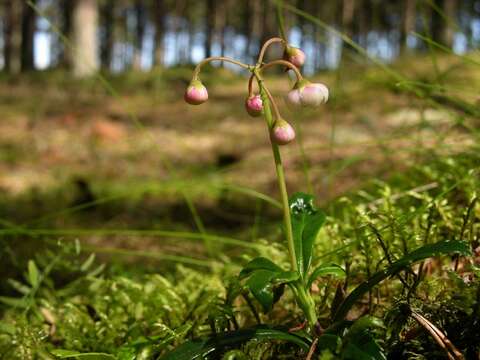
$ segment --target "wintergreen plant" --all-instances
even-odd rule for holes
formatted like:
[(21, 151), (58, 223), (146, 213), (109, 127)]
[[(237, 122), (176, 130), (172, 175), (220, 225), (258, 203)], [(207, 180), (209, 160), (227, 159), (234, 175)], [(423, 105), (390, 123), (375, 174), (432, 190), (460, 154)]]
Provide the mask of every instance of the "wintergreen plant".
[[(346, 359), (361, 358), (384, 359), (384, 353), (372, 334), (384, 326), (379, 319), (368, 316), (360, 316), (355, 322), (345, 321), (349, 311), (367, 293), (371, 295), (372, 288), (384, 280), (395, 276), (399, 278), (410, 295), (422, 275), (415, 276), (413, 285), (407, 284), (400, 273), (414, 264), (434, 255), (455, 253), (465, 255), (469, 254), (469, 246), (461, 241), (443, 241), (423, 246), (405, 254), (399, 259), (393, 259), (383, 245), (389, 263), (387, 268), (373, 273), (367, 270), (368, 278), (346, 296), (344, 292), (347, 287), (339, 285), (331, 303), (330, 318), (321, 324), (317, 312), (317, 307), (312, 290), (317, 279), (326, 275), (334, 275), (341, 278), (346, 276), (346, 271), (337, 264), (321, 264), (313, 269), (314, 247), (317, 236), (326, 219), (324, 212), (316, 208), (313, 195), (298, 192), (289, 198), (286, 183), (280, 148), (295, 140), (295, 130), (281, 115), (276, 102), (268, 88), (263, 77), (264, 71), (276, 65), (293, 72), (296, 82), (285, 98), (290, 105), (304, 107), (317, 107), (327, 102), (329, 95), (327, 86), (304, 79), (299, 68), (306, 61), (304, 52), (289, 45), (285, 39), (275, 37), (265, 42), (261, 49), (256, 63), (251, 65), (226, 57), (210, 57), (200, 62), (194, 70), (193, 76), (184, 98), (189, 104), (198, 105), (208, 100), (208, 94), (199, 77), (202, 67), (213, 61), (229, 62), (248, 70), (251, 74), (248, 83), (248, 93), (245, 103), (248, 114), (253, 117), (263, 116), (268, 127), (283, 211), (283, 231), (290, 264), (288, 270), (266, 257), (253, 258), (240, 272), (238, 279), (242, 287), (248, 290), (260, 304), (264, 312), (268, 313), (282, 296), (286, 287), (290, 289), (297, 305), (301, 310), (305, 320), (300, 325), (287, 331), (272, 327), (257, 327), (228, 333), (198, 342), (188, 342), (162, 359), (186, 359), (191, 355), (202, 356), (230, 346), (228, 344), (241, 343), (252, 339), (261, 340), (283, 340), (297, 345), (308, 353), (307, 360), (315, 354), (328, 352)], [(284, 58), (264, 63), (264, 55), (268, 48), (274, 43), (280, 43), (284, 49)], [(257, 82), (258, 94), (253, 91), (253, 82)]]
[[(282, 289), (286, 284), (292, 291), (298, 305), (305, 315), (309, 328), (316, 327), (318, 323), (315, 305), (310, 292), (310, 286), (320, 270), (311, 268), (313, 245), (318, 233), (324, 222), (326, 216), (315, 207), (313, 196), (301, 193), (296, 194), (289, 199), (282, 160), (279, 146), (288, 144), (295, 139), (295, 130), (281, 115), (276, 102), (268, 88), (263, 77), (263, 71), (275, 66), (285, 67), (293, 72), (296, 78), (296, 82), (288, 97), (291, 103), (300, 106), (319, 106), (328, 100), (328, 88), (322, 84), (313, 84), (304, 79), (298, 67), (304, 64), (305, 56), (303, 51), (288, 44), (284, 39), (276, 37), (265, 42), (254, 65), (250, 65), (225, 57), (210, 57), (199, 63), (195, 69), (192, 80), (185, 93), (185, 99), (189, 104), (198, 105), (208, 100), (208, 93), (200, 80), (199, 75), (203, 66), (213, 61), (223, 61), (232, 63), (248, 70), (251, 74), (248, 84), (248, 94), (246, 102), (246, 110), (252, 116), (263, 115), (270, 134), (270, 139), (283, 209), (283, 226), (290, 262), (290, 269), (283, 269), (268, 258), (259, 257), (247, 264), (240, 274), (240, 278), (245, 279), (246, 285), (265, 310), (271, 309), (278, 296), (276, 289)], [(264, 56), (268, 48), (274, 43), (280, 43), (284, 49), (284, 58), (265, 63)], [(252, 85), (255, 80), (258, 86), (259, 94), (254, 94)]]

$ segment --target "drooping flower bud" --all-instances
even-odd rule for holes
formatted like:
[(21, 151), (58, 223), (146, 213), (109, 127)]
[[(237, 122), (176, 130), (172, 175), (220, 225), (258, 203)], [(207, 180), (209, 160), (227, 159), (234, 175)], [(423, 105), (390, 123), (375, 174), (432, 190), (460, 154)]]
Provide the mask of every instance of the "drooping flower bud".
[(302, 105), (301, 103), (300, 96), (300, 92), (298, 89), (294, 88), (287, 94), (287, 103), (295, 107), (298, 107)]
[(312, 83), (304, 79), (302, 79), (296, 83), (294, 87), (287, 96), (287, 101), (291, 104), (296, 106), (301, 105), (307, 107), (316, 107), (327, 102), (328, 101), (329, 93), (328, 88), (324, 84), (318, 83)]
[(284, 58), (291, 63), (297, 67), (302, 67), (305, 61), (306, 56), (304, 52), (300, 49), (296, 47), (291, 46), (287, 46), (285, 49)]
[(312, 107), (316, 107), (327, 102), (329, 95), (329, 91), (327, 87), (323, 84), (319, 83), (310, 83), (303, 88), (300, 92), (300, 98), (302, 105)]
[(260, 95), (256, 94), (258, 95), (252, 95), (247, 98), (245, 102), (245, 106), (247, 111), (249, 115), (253, 117), (257, 117), (261, 115), (263, 110), (263, 102)]
[(184, 100), (188, 103), (192, 105), (198, 105), (203, 103), (208, 100), (208, 92), (206, 88), (200, 80), (195, 79), (191, 81), (185, 92), (184, 96)]
[(272, 142), (276, 143), (278, 145), (285, 145), (289, 143), (295, 139), (295, 132), (292, 126), (288, 122), (281, 118), (278, 118), (275, 122), (270, 134)]

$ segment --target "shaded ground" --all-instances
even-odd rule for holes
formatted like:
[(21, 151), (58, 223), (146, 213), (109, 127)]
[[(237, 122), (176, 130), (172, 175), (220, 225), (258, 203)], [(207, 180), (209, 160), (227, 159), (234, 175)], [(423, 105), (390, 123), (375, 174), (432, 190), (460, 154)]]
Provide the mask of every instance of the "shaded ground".
[[(197, 230), (189, 210), (181, 194), (184, 190), (198, 207), (200, 216), (209, 231), (248, 238), (265, 235), (270, 228), (258, 225), (267, 224), (280, 215), (276, 209), (252, 196), (250, 188), (275, 197), (276, 185), (265, 125), (262, 120), (249, 118), (243, 110), (246, 84), (244, 79), (225, 72), (205, 77), (210, 93), (210, 102), (196, 108), (185, 104), (182, 96), (189, 70), (171, 70), (160, 74), (132, 74), (110, 80), (119, 95), (110, 96), (98, 81), (75, 84), (63, 79), (63, 74), (49, 74), (0, 84), (0, 205), (0, 217), (9, 223), (45, 228), (84, 228)], [(392, 171), (408, 167), (429, 148), (442, 149), (448, 153), (459, 151), (473, 140), (459, 124), (460, 113), (399, 91), (381, 71), (353, 66), (338, 73), (322, 74), (316, 78), (331, 87), (331, 101), (317, 112), (293, 111), (285, 106), (282, 97), (290, 87), (289, 81), (275, 77), (267, 80), (274, 94), (279, 95), (279, 103), (285, 118), (294, 122), (301, 141), (284, 149), (290, 191), (309, 189), (325, 202), (371, 179), (385, 179)], [(439, 65), (446, 73), (442, 79), (444, 86), (470, 100), (479, 94), (474, 90), (464, 91), (466, 78), (471, 85), (480, 75), (454, 58), (444, 58)], [(414, 80), (428, 82), (436, 77), (428, 59), (397, 65)], [(110, 237), (109, 244), (146, 248), (159, 247), (158, 239), (131, 242), (131, 237)], [(105, 243), (101, 239), (90, 237), (93, 243)], [(186, 251), (175, 242), (176, 252)], [(455, 72), (447, 72), (454, 65), (458, 67)]]

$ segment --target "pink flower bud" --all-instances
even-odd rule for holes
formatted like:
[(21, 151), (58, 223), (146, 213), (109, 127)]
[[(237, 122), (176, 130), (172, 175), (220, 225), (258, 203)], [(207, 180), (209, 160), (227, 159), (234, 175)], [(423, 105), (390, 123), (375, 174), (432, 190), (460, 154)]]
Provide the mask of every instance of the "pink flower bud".
[(208, 92), (204, 85), (198, 80), (192, 80), (187, 88), (185, 93), (184, 96), (184, 100), (188, 103), (192, 105), (198, 105), (203, 103), (207, 101), (208, 99)]
[(288, 93), (287, 98), (287, 103), (295, 107), (297, 106), (301, 106), (300, 94), (299, 90), (294, 88)]
[(285, 50), (284, 58), (291, 63), (297, 67), (302, 67), (305, 61), (306, 56), (304, 52), (300, 49), (295, 47), (289, 46), (287, 46)]
[(312, 107), (316, 107), (327, 102), (329, 95), (329, 91), (327, 87), (323, 84), (319, 83), (310, 83), (303, 88), (300, 92), (300, 98), (302, 105)]
[(257, 117), (261, 115), (263, 110), (263, 103), (260, 95), (251, 95), (246, 99), (245, 104), (246, 109), (249, 115), (253, 117)]
[(319, 83), (311, 83), (304, 79), (297, 82), (293, 89), (288, 93), (287, 98), (288, 103), (296, 106), (301, 105), (307, 107), (316, 107), (322, 104), (327, 102), (329, 96), (329, 92), (327, 87), (323, 84)]
[(295, 139), (295, 132), (292, 126), (285, 120), (280, 118), (276, 120), (272, 129), (271, 130), (271, 140), (278, 145), (285, 145), (289, 143)]

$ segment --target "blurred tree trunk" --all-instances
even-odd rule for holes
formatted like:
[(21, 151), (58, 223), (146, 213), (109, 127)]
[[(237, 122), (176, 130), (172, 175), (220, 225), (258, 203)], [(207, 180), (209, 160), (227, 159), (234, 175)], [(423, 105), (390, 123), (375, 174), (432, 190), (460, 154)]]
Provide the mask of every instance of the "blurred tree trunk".
[[(430, 35), (433, 41), (438, 43), (443, 44), (444, 39), (443, 37), (444, 29), (446, 25), (440, 14), (432, 7), (430, 7)], [(432, 0), (435, 7), (441, 10), (443, 9), (444, 0)]]
[(355, 0), (343, 0), (342, 15), (342, 29), (344, 34), (351, 38), (353, 35), (354, 30), (353, 28), (354, 24), (355, 4)]
[(210, 57), (212, 54), (212, 50), (213, 40), (215, 25), (215, 20), (216, 0), (207, 0), (206, 9), (206, 19), (205, 40), (204, 45), (205, 57)]
[[(72, 12), (74, 4), (72, 4), (75, 0), (61, 0), (59, 4), (61, 16), (61, 24), (60, 28), (62, 35), (66, 37), (70, 41), (72, 41)], [(58, 62), (59, 66), (68, 69), (72, 68), (72, 52), (69, 48), (69, 44), (66, 44), (61, 38), (60, 41), (61, 43), (58, 58)]]
[(98, 5), (96, 0), (77, 0), (73, 12), (73, 41), (75, 52), (72, 57), (73, 61), (73, 72), (76, 77), (84, 77), (92, 75), (98, 70), (98, 41), (97, 37), (98, 15)]
[(4, 47), (5, 67), (6, 71), (12, 74), (18, 74), (21, 70), (21, 57), (22, 35), (22, 29), (21, 25), (22, 15), (22, 0), (5, 0), (4, 7), (5, 5), (5, 15), (4, 38)]
[(221, 56), (226, 56), (226, 40), (227, 32), (229, 24), (229, 7), (230, 3), (229, 0), (224, 0), (219, 7), (219, 11), (217, 11), (218, 15), (217, 17), (216, 26), (218, 30), (220, 47), (220, 52)]
[(407, 42), (408, 34), (415, 30), (416, 12), (416, 0), (405, 0), (403, 6), (402, 22), (401, 26), (400, 39), (400, 53), (404, 53), (408, 50), (407, 46)]
[[(36, 27), (36, 14), (33, 8), (24, 2), (23, 8), (22, 19), (22, 32), (21, 55), (21, 67), (22, 71), (34, 70), (34, 38)], [(37, 0), (32, 0), (32, 3), (35, 4)]]
[(247, 63), (250, 63), (252, 58), (252, 46), (254, 34), (254, 4), (255, 0), (245, 0), (244, 5), (244, 14), (242, 23), (243, 25), (243, 32), (246, 39), (244, 59)]
[(162, 66), (164, 63), (164, 47), (163, 41), (165, 33), (166, 27), (165, 18), (166, 18), (165, 14), (166, 12), (164, 0), (154, 0), (154, 6), (153, 10), (154, 16), (154, 29), (155, 33), (154, 35), (153, 58), (153, 66)]
[(262, 10), (261, 33), (261, 46), (266, 41), (271, 38), (278, 35), (276, 28), (275, 19), (276, 19), (275, 12), (276, 11), (270, 1), (264, 1)]
[(261, 11), (262, 7), (260, 2), (256, 0), (247, 0), (246, 3), (245, 17), (248, 19), (244, 22), (246, 31), (246, 35), (247, 39), (246, 46), (247, 51), (246, 58), (247, 62), (252, 61), (252, 58), (257, 55), (258, 48), (257, 43), (259, 39), (260, 34), (261, 22)]
[(143, 46), (143, 41), (145, 33), (146, 13), (144, 4), (142, 0), (136, 0), (134, 5), (135, 17), (135, 22), (136, 26), (135, 27), (134, 46), (133, 65), (133, 70), (140, 70), (141, 66), (141, 61)]
[[(276, 22), (276, 10), (273, 4), (269, 1), (265, 1), (263, 5), (262, 12), (260, 46), (261, 46), (269, 39), (276, 36), (279, 36), (279, 31)], [(268, 58), (281, 58), (282, 55), (280, 46), (273, 46), (268, 52), (266, 56), (268, 60)], [(278, 71), (282, 71), (280, 67), (278, 67)]]
[[(307, 24), (304, 17), (302, 16), (298, 16), (297, 19), (299, 28), (301, 33), (300, 48), (305, 49), (306, 45), (307, 37)], [(297, 4), (297, 8), (300, 10), (308, 13), (307, 2), (307, 0), (299, 0)]]
[[(342, 13), (342, 30), (344, 34), (350, 38), (352, 38), (354, 34), (354, 24), (355, 4), (355, 0), (343, 0)], [(350, 48), (352, 47), (345, 42), (343, 42), (342, 49), (342, 56), (341, 54), (342, 61), (345, 60), (345, 56), (346, 50), (352, 49)]]
[(453, 26), (456, 22), (456, 18), (457, 2), (456, 0), (444, 0), (444, 4), (443, 11), (447, 19), (447, 21), (444, 20), (443, 35), (443, 43), (450, 48), (452, 48), (454, 40), (455, 30)]
[(100, 56), (102, 68), (109, 70), (111, 66), (112, 62), (112, 57), (114, 45), (114, 39), (115, 17), (114, 19), (115, 11), (115, 0), (106, 0), (103, 4), (101, 8), (101, 19), (103, 30), (103, 36), (101, 41), (100, 52)]

